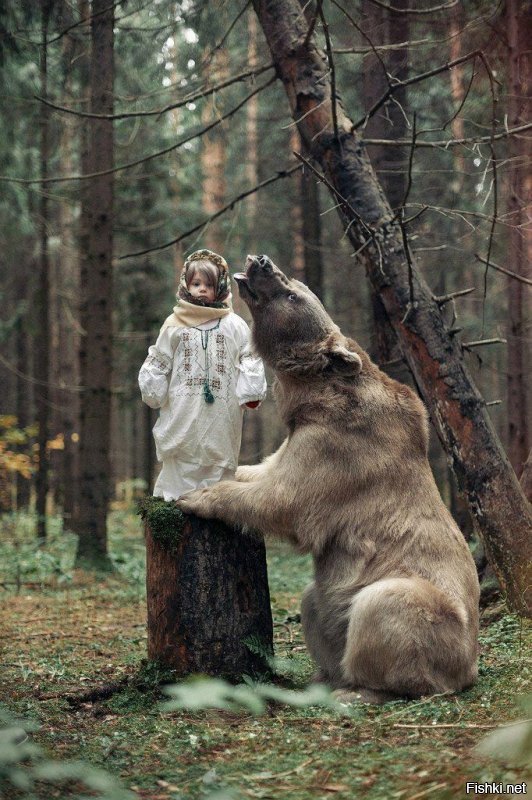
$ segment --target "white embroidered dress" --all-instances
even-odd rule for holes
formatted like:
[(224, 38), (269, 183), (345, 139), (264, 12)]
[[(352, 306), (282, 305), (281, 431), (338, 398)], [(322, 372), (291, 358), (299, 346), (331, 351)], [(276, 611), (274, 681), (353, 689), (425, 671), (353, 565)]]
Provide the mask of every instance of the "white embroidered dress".
[[(165, 323), (155, 344), (149, 348), (148, 355), (139, 373), (139, 383), (143, 401), (151, 407), (160, 409), (160, 414), (153, 430), (158, 461), (162, 461), (162, 468), (154, 488), (154, 494), (167, 500), (176, 499), (187, 491), (211, 485), (222, 479), (232, 478), (237, 467), (241, 441), (243, 413), (242, 404), (264, 399), (267, 389), (262, 360), (252, 353), (250, 345), (250, 330), (244, 321), (233, 312), (217, 320), (211, 320), (195, 327), (179, 327)], [(207, 376), (214, 403), (205, 402), (204, 387)]]

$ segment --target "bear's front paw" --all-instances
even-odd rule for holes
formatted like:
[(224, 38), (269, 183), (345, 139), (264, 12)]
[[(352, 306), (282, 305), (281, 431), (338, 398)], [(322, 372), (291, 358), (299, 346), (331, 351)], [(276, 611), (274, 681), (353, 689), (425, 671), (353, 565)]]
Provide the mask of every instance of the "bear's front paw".
[(255, 476), (256, 468), (252, 466), (245, 465), (237, 468), (235, 475), (235, 480), (239, 482), (248, 482), (253, 480)]
[(176, 502), (177, 507), (184, 513), (191, 514), (204, 518), (209, 518), (214, 517), (211, 493), (209, 489), (198, 489), (187, 493), (178, 499)]

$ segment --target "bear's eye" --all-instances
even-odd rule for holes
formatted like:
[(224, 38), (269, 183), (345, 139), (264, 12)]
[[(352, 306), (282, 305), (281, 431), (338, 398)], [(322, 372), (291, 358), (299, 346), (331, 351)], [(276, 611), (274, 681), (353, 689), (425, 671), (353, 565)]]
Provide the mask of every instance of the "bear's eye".
[(294, 301), (297, 299), (297, 295), (294, 293), (289, 293), (287, 297), (288, 300), (293, 302)]

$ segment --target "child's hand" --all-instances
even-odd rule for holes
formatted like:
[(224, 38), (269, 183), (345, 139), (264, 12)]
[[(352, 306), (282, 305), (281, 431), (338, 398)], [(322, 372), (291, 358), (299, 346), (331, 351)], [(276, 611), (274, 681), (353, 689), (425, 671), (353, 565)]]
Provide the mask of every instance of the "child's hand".
[(256, 408), (260, 405), (260, 401), (256, 400), (258, 401), (250, 401), (244, 404), (247, 407), (252, 409)]

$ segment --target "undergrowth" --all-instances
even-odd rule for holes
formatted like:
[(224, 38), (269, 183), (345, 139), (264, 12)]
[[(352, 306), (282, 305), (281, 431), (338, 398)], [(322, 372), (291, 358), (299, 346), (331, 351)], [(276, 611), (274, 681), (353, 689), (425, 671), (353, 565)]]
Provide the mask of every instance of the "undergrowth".
[[(144, 577), (144, 547), (139, 517), (123, 509), (114, 511), (109, 520), (111, 556), (117, 571), (108, 576), (96, 576), (73, 569), (73, 537), (52, 519), (50, 542), (42, 551), (34, 546), (31, 519), (8, 520), (0, 546), (3, 642), (0, 699), (16, 722), (4, 720), (4, 730), (12, 730), (9, 746), (17, 757), (22, 754), (12, 727), (25, 730), (36, 755), (12, 762), (34, 786), (9, 790), (6, 800), (105, 797), (105, 792), (129, 790), (132, 796), (146, 800), (194, 800), (211, 796), (309, 800), (313, 798), (387, 798), (443, 800), (465, 796), (466, 781), (514, 783), (527, 779), (527, 770), (507, 753), (501, 762), (474, 749), (487, 734), (526, 715), (521, 699), (530, 691), (530, 625), (499, 606), (489, 608), (481, 629), (479, 681), (459, 696), (432, 697), (413, 702), (398, 701), (381, 706), (323, 707), (315, 697), (299, 708), (287, 705), (286, 687), (304, 691), (314, 670), (303, 641), (299, 613), (300, 595), (311, 574), (311, 563), (281, 544), (269, 544), (268, 555), (275, 638), (277, 686), (258, 690), (262, 702), (256, 702), (254, 685), (248, 682), (246, 691), (218, 684), (187, 683), (171, 697), (173, 710), (161, 705), (168, 700), (161, 687), (174, 679), (170, 672), (146, 660)], [(91, 770), (103, 770), (100, 789), (85, 780), (90, 773), (95, 781), (100, 773)], [(54, 762), (55, 778), (42, 766)]]

